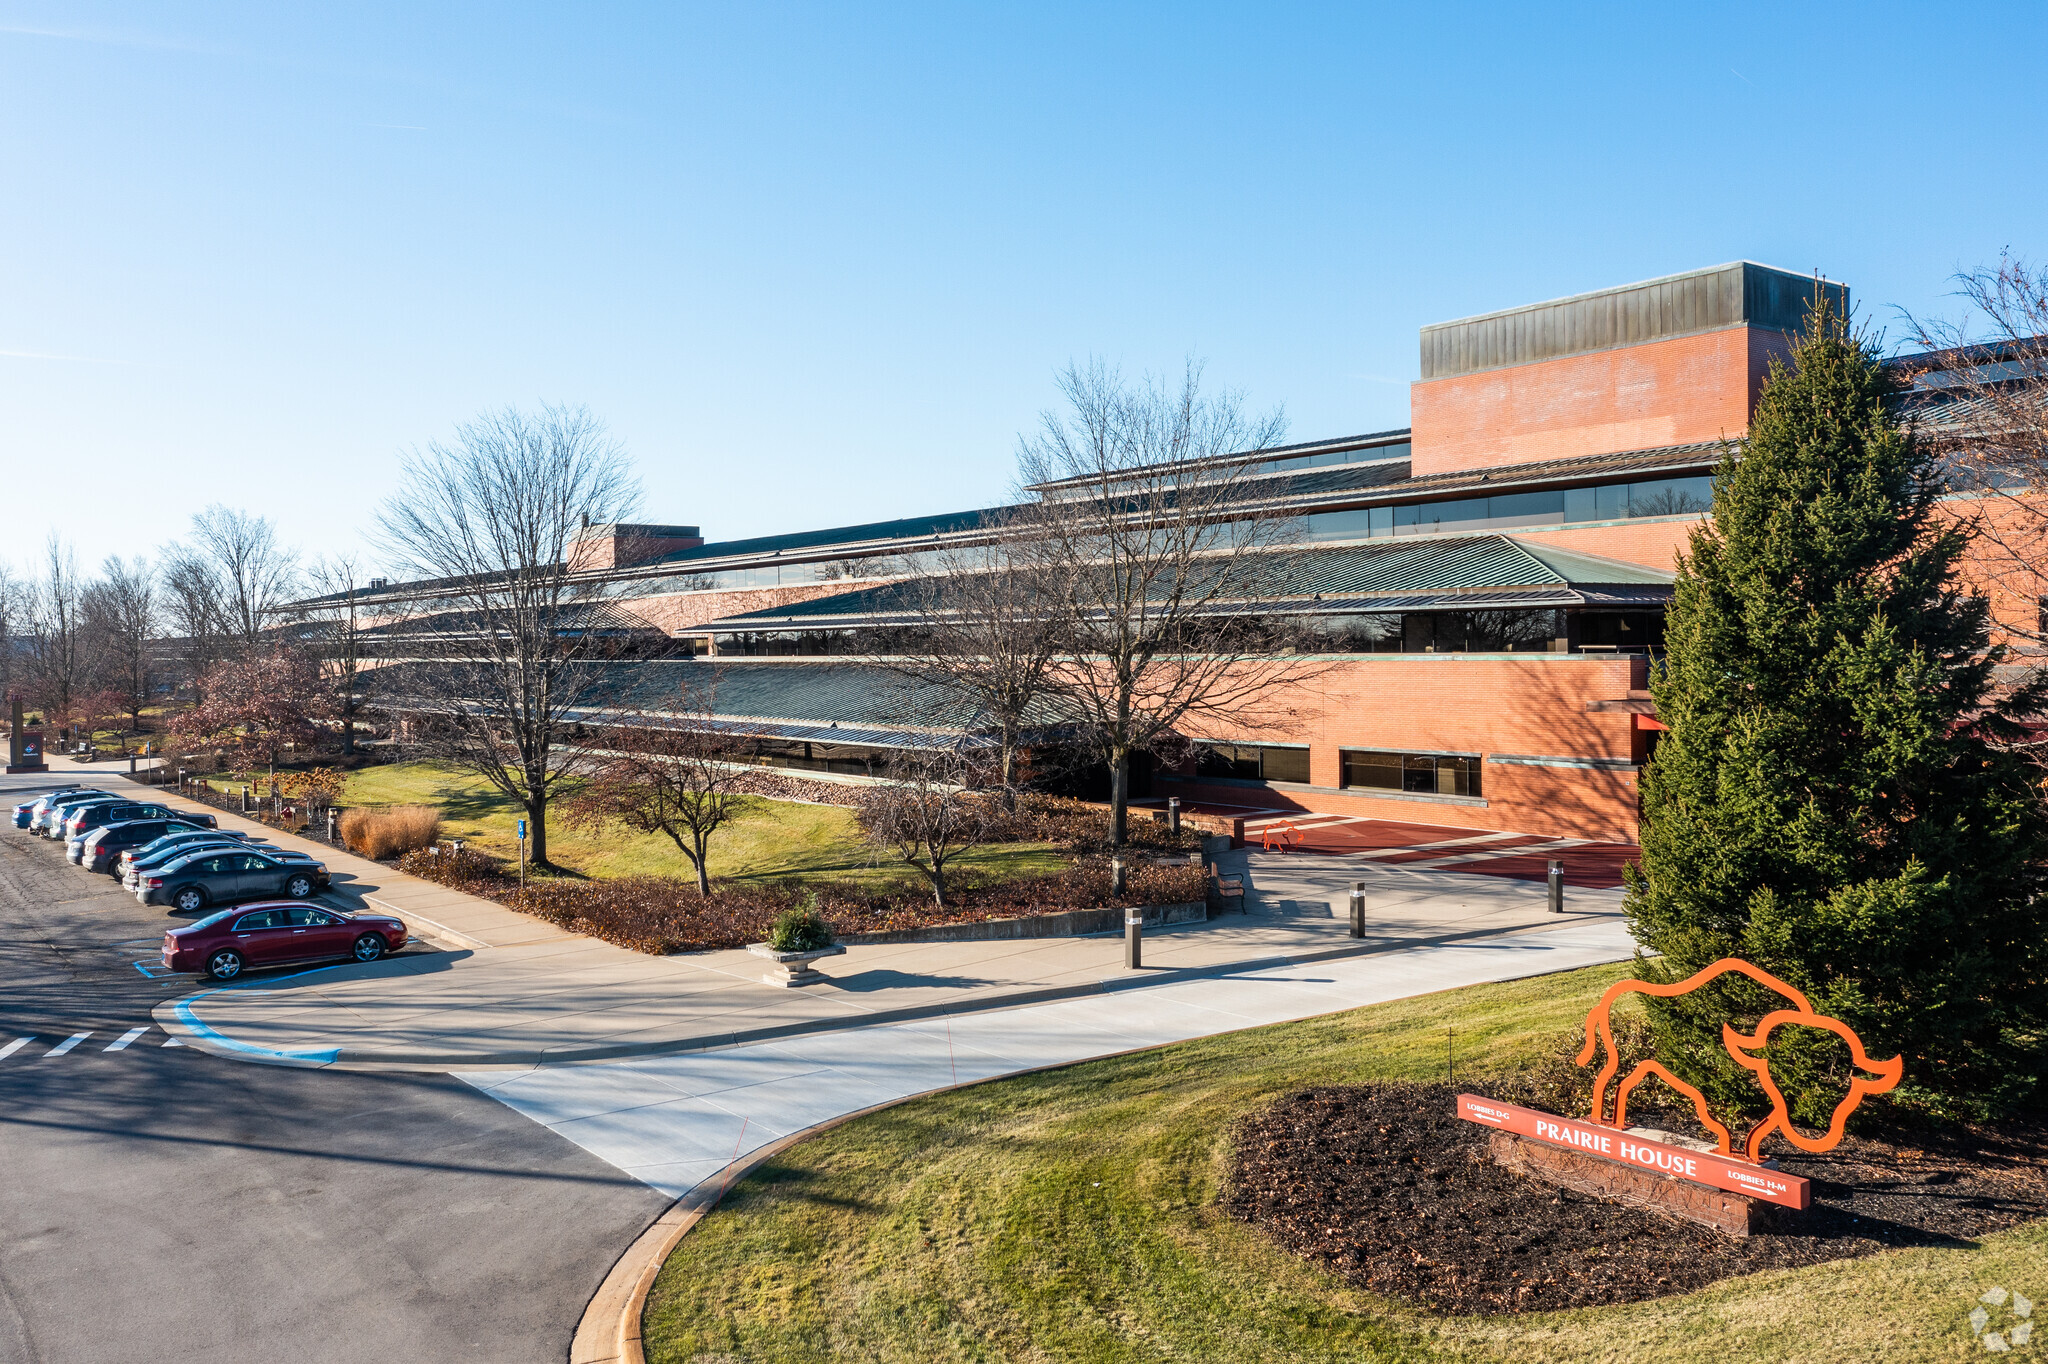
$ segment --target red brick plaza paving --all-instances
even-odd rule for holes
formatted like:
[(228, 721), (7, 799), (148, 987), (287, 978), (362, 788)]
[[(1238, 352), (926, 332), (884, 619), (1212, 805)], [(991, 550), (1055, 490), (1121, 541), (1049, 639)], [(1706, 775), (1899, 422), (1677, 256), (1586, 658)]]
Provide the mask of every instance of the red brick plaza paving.
[(1379, 864), (1430, 870), (1449, 870), (1532, 880), (1546, 879), (1550, 859), (1562, 861), (1567, 886), (1604, 889), (1622, 886), (1622, 866), (1639, 858), (1641, 850), (1634, 844), (1600, 843), (1527, 834), (1376, 820), (1356, 816), (1302, 814), (1246, 819), (1246, 843), (1261, 847), (1264, 835), (1284, 822), (1299, 833), (1299, 841), (1287, 844), (1289, 850), (1363, 856)]

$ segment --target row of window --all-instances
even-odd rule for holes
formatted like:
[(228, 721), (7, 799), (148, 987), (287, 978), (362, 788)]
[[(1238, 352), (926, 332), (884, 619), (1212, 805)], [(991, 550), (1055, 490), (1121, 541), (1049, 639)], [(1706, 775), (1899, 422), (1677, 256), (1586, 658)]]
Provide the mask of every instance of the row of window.
[[(1478, 797), (1482, 795), (1481, 760), (1477, 755), (1422, 754), (1405, 752), (1345, 749), (1340, 750), (1340, 784), (1347, 788), (1371, 788), (1413, 793)], [(1222, 744), (1198, 744), (1197, 775), (1272, 782), (1310, 783), (1309, 749), (1305, 746)]]
[[(1309, 540), (1328, 540), (1423, 534), (1500, 531), (1655, 516), (1704, 513), (1712, 507), (1712, 478), (1702, 476), (1641, 481), (1595, 487), (1528, 492), (1311, 514), (1306, 517)], [(667, 584), (674, 591), (730, 590), (843, 581), (852, 586), (867, 580), (917, 573), (936, 566), (938, 555), (928, 552), (804, 563), (775, 564), (678, 575)], [(1270, 462), (1261, 469), (1306, 468), (1367, 458), (1377, 460), (1407, 454), (1406, 445), (1293, 457)]]
[[(1551, 653), (1574, 649), (1649, 653), (1662, 648), (1664, 619), (1661, 611), (1571, 611), (1542, 608), (1533, 610), (1489, 610), (1456, 612), (1335, 614), (1289, 623), (1273, 635), (1273, 647), (1315, 654), (1424, 653)], [(927, 633), (907, 626), (845, 630), (723, 632), (716, 635), (716, 652), (723, 656), (897, 656), (922, 652), (932, 646)]]
[(1310, 514), (1307, 518), (1309, 539), (1324, 540), (1457, 532), (1477, 533), (1656, 516), (1703, 513), (1712, 509), (1712, 477), (1705, 476), (1641, 481), (1595, 487), (1535, 491), (1425, 503)]

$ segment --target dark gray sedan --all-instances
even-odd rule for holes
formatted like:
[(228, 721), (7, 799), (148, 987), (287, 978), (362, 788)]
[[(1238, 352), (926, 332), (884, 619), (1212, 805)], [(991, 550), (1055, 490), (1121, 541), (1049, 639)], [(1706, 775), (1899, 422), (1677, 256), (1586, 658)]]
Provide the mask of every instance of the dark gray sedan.
[(328, 884), (329, 876), (323, 864), (304, 859), (286, 859), (251, 850), (222, 850), (215, 847), (174, 861), (140, 876), (135, 893), (144, 905), (168, 905), (183, 913), (194, 913), (209, 905), (223, 905), (251, 899), (283, 897), (302, 899)]

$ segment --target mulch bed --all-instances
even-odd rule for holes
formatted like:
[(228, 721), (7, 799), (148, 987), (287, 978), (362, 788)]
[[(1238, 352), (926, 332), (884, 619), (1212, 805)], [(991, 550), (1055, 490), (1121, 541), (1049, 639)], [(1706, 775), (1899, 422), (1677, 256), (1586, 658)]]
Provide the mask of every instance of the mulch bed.
[[(1229, 1214), (1362, 1288), (1449, 1313), (1490, 1314), (1624, 1303), (1686, 1292), (1735, 1275), (1867, 1255), (1903, 1246), (1950, 1246), (2048, 1214), (2048, 1128), (2032, 1124), (1983, 1129), (1898, 1130), (1848, 1139), (1818, 1157), (1777, 1144), (1781, 1169), (1814, 1180), (1814, 1207), (1803, 1213), (1771, 1207), (1765, 1232), (1742, 1239), (1511, 1173), (1491, 1160), (1486, 1129), (1455, 1117), (1455, 1090), (1445, 1085), (1389, 1083), (1303, 1090), (1239, 1124), (1223, 1206)], [(1688, 1132), (1676, 1119), (1644, 1114), (1642, 1123)]]

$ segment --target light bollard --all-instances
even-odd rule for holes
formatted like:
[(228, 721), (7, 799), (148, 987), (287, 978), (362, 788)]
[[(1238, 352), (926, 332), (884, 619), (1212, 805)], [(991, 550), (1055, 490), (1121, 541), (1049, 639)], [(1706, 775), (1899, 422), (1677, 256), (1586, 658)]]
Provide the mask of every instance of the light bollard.
[(1168, 821), (1171, 834), (1178, 838), (1181, 831), (1181, 818), (1180, 801), (1178, 797), (1169, 797), (1167, 804)]
[(1563, 905), (1563, 865), (1561, 860), (1551, 859), (1548, 864), (1548, 906), (1551, 913), (1562, 914), (1564, 910)]
[(1354, 938), (1363, 938), (1365, 934), (1365, 883), (1360, 881), (1353, 883), (1349, 896), (1350, 936)]
[(1141, 951), (1143, 912), (1142, 907), (1128, 907), (1125, 916), (1127, 969), (1135, 970), (1141, 968)]

